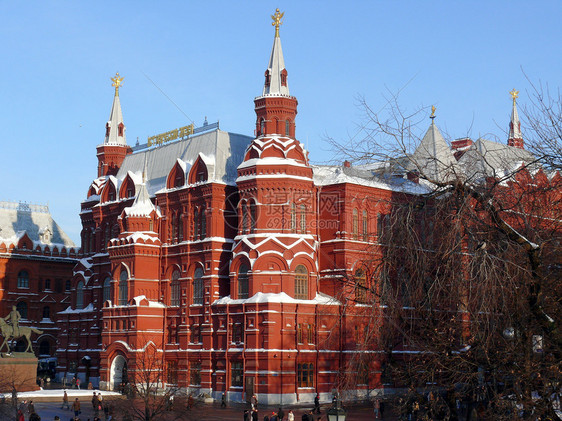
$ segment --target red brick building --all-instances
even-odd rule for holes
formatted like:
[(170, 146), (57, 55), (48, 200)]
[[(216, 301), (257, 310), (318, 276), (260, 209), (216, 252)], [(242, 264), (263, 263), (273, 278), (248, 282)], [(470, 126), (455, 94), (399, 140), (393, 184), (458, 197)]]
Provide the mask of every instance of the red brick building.
[[(58, 312), (68, 307), (70, 303), (71, 283), (74, 267), (78, 260), (79, 250), (52, 217), (47, 206), (35, 205), (24, 203), (0, 202), (0, 317), (6, 317), (15, 305), (21, 316), (20, 325), (34, 327), (44, 332), (40, 336), (32, 335), (35, 354), (42, 359), (56, 356), (58, 330), (55, 324)], [(25, 350), (25, 340), (21, 340), (16, 345), (17, 350)]]
[[(59, 314), (60, 341), (58, 357), (61, 377), (76, 375), (103, 388), (115, 388), (127, 380), (128, 372), (142, 369), (139, 355), (150, 346), (163, 356), (167, 384), (220, 396), (226, 390), (229, 399), (242, 400), (257, 392), (261, 403), (311, 402), (318, 391), (323, 399), (331, 399), (339, 374), (356, 351), (364, 313), (373, 309), (365, 304), (364, 290), (341, 281), (352, 278), (357, 286), (365, 282), (366, 261), (372, 261), (379, 231), (391, 201), (426, 192), (407, 171), (389, 177), (372, 167), (310, 165), (308, 152), (296, 138), (297, 98), (291, 95), (277, 26), (262, 93), (254, 101), (256, 116), (256, 138), (223, 131), (215, 124), (178, 129), (149, 139), (149, 143), (131, 148), (127, 143), (119, 95), (120, 77), (113, 78), (116, 90), (103, 144), (97, 146), (98, 174), (81, 205), (83, 257), (74, 270), (72, 304)], [(430, 150), (441, 162), (469, 160), (472, 140), (449, 148), (433, 121), (416, 153), (419, 159), (427, 159)], [(380, 365), (365, 367), (356, 391), (381, 388)], [(519, 141), (500, 147), (519, 158), (530, 156)], [(511, 120), (518, 130), (518, 118)]]

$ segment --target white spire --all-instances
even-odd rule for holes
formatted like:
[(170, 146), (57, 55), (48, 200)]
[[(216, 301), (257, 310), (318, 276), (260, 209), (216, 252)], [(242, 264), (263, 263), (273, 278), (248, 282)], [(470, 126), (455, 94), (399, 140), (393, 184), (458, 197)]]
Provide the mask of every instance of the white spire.
[(285, 68), (283, 55), (279, 33), (279, 27), (282, 23), (283, 14), (277, 9), (276, 14), (272, 16), (274, 21), (273, 24), (276, 28), (273, 46), (266, 75), (266, 80), (263, 91), (263, 96), (268, 95), (278, 95), (289, 96), (289, 88), (287, 78), (287, 72)]
[(508, 139), (522, 139), (522, 136), (520, 128), (520, 122), (517, 109), (516, 102), (517, 97), (519, 92), (514, 89), (510, 92), (513, 100), (512, 112), (511, 116), (510, 125), (509, 135)]
[(156, 209), (150, 198), (145, 182), (143, 181), (138, 187), (138, 192), (133, 203), (131, 207), (124, 208), (126, 215), (131, 216), (142, 216), (149, 217), (153, 211), (157, 210)]
[(104, 144), (119, 145), (127, 145), (125, 130), (119, 96), (119, 88), (124, 77), (120, 77), (118, 72), (115, 77), (111, 79), (115, 88), (115, 94), (109, 119), (106, 125), (106, 134)]

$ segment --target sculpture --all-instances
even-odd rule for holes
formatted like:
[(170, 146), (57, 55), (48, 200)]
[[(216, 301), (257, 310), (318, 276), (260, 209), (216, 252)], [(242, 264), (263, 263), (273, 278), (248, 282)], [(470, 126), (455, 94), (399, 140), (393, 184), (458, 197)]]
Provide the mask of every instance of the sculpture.
[(33, 352), (32, 350), (31, 333), (43, 334), (43, 331), (32, 327), (20, 326), (19, 321), (21, 317), (20, 313), (17, 311), (16, 306), (12, 306), (12, 309), (8, 316), (4, 318), (0, 318), (0, 333), (3, 338), (3, 342), (0, 346), (0, 353), (5, 345), (9, 353), (10, 349), (8, 343), (10, 339), (18, 339), (22, 337), (25, 337), (28, 346), (24, 352)]

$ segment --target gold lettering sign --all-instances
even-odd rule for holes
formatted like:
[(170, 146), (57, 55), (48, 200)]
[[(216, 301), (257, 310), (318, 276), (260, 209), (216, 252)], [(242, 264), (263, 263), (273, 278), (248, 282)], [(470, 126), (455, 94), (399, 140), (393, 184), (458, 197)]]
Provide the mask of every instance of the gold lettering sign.
[(164, 143), (188, 136), (189, 135), (193, 134), (194, 126), (193, 124), (186, 126), (176, 129), (154, 136), (148, 137), (147, 143), (148, 147), (155, 145), (160, 145)]

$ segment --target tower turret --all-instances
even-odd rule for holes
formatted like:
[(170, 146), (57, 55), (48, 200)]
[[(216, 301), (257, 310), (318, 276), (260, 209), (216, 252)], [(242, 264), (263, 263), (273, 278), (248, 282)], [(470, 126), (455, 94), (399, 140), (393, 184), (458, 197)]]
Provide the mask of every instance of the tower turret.
[(123, 79), (117, 72), (115, 77), (111, 78), (112, 84), (115, 88), (115, 94), (109, 119), (106, 124), (105, 131), (105, 136), (104, 143), (97, 147), (98, 167), (98, 177), (117, 174), (118, 170), (126, 155), (132, 152), (131, 148), (127, 145), (125, 132), (126, 128), (124, 124), (119, 95), (119, 88), (122, 83)]
[(275, 36), (268, 67), (265, 72), (265, 80), (262, 95), (254, 100), (255, 104), (256, 120), (256, 137), (274, 134), (284, 135), (295, 139), (295, 119), (297, 112), (297, 107), (298, 103), (296, 98), (290, 95), (288, 81), (288, 74), (284, 64), (284, 60), (279, 33), (279, 27), (282, 23), (284, 13), (280, 13), (278, 8), (272, 17), (273, 21), (272, 25), (275, 26)]
[(516, 100), (518, 97), (519, 90), (518, 92), (514, 88), (510, 93), (512, 97), (513, 101), (512, 111), (509, 129), (508, 145), (522, 149), (524, 149), (524, 143), (521, 132), (520, 128), (521, 124), (519, 118), (516, 104)]

